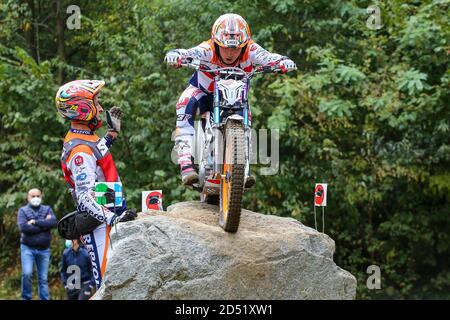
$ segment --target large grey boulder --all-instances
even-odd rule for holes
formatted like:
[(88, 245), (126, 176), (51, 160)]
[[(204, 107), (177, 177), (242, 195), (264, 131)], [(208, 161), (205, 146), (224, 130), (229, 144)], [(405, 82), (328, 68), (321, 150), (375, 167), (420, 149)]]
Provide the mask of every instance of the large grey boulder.
[(218, 226), (218, 207), (197, 202), (176, 203), (169, 207), (167, 212), (154, 211), (141, 214), (137, 220), (117, 225), (117, 230), (113, 230), (111, 234), (112, 245), (102, 287), (95, 295), (93, 299), (355, 299), (356, 281), (354, 276), (337, 266), (333, 261), (335, 246), (334, 241), (326, 235), (304, 225), (294, 219), (261, 214), (242, 209), (240, 228), (236, 234), (227, 233)]

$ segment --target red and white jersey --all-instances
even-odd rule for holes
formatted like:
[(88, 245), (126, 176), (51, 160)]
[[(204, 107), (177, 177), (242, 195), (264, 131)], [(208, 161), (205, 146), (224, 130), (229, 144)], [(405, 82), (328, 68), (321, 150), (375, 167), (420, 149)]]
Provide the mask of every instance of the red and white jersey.
[[(115, 215), (112, 211), (96, 202), (95, 191), (96, 182), (120, 182), (120, 181), (106, 138), (100, 138), (92, 132), (72, 129), (65, 137), (63, 151), (61, 159), (62, 170), (68, 187), (71, 192), (79, 211), (86, 212), (98, 220), (104, 222), (91, 232), (82, 236), (82, 241), (89, 253), (92, 263), (92, 269), (97, 289), (100, 288), (105, 271), (110, 250), (109, 234), (111, 229), (111, 224)], [(120, 212), (126, 211), (126, 205), (124, 202)]]
[(74, 200), (80, 211), (86, 211), (100, 221), (110, 220), (113, 213), (103, 206), (96, 203), (95, 198), (95, 186), (96, 182), (120, 182), (120, 180), (111, 154), (106, 144), (105, 138), (100, 139), (96, 134), (78, 133), (71, 131), (65, 136), (63, 153), (61, 159), (61, 163), (64, 177)]
[[(254, 66), (264, 66), (271, 65), (286, 58), (288, 58), (275, 53), (271, 53), (256, 43), (250, 40), (244, 52), (235, 66), (240, 68), (247, 72), (251, 72)], [(195, 47), (188, 49), (176, 49), (183, 57), (188, 57), (205, 61), (208, 63), (204, 63), (205, 67), (212, 69), (224, 67), (215, 51), (213, 40), (208, 40)], [(214, 88), (213, 85), (213, 75), (200, 71), (196, 71), (190, 80), (189, 83), (207, 93), (212, 93)]]

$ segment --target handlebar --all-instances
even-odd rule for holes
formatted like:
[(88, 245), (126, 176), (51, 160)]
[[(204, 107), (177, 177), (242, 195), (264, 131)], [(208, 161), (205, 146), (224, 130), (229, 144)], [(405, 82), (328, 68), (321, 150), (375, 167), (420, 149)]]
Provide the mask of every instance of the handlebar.
[(213, 73), (218, 73), (224, 75), (240, 75), (244, 77), (250, 78), (257, 74), (266, 73), (276, 73), (281, 72), (280, 66), (261, 66), (256, 68), (251, 72), (247, 72), (242, 69), (238, 67), (226, 67), (211, 69), (205, 69), (204, 63), (208, 63), (208, 61), (204, 61), (196, 59), (188, 58), (185, 63), (181, 63), (181, 66), (193, 69), (204, 72)]

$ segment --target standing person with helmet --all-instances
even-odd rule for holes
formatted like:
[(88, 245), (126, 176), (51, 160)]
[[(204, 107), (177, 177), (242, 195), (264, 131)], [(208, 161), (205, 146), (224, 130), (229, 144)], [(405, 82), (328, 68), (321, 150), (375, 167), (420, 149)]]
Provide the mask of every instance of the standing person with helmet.
[(122, 110), (118, 107), (113, 107), (110, 111), (106, 111), (108, 130), (104, 138), (99, 138), (94, 132), (102, 126), (100, 116), (104, 111), (98, 100), (99, 91), (105, 85), (105, 81), (91, 80), (76, 80), (61, 86), (57, 92), (55, 100), (57, 109), (60, 115), (71, 121), (71, 127), (65, 138), (61, 162), (64, 177), (78, 210), (69, 214), (58, 223), (58, 232), (67, 239), (75, 239), (80, 238), (88, 251), (92, 261), (93, 272), (97, 289), (101, 286), (102, 278), (106, 267), (109, 244), (109, 234), (112, 224), (132, 220), (136, 217), (136, 209), (127, 210), (125, 201), (111, 210), (96, 202), (95, 191), (96, 182), (121, 182), (109, 149), (117, 138), (121, 128)]
[[(287, 57), (274, 53), (270, 53), (252, 40), (249, 26), (243, 18), (236, 14), (229, 13), (221, 16), (216, 20), (212, 28), (210, 40), (204, 42), (197, 46), (190, 49), (177, 49), (169, 51), (165, 56), (165, 60), (168, 64), (178, 68), (189, 58), (202, 60), (204, 67), (211, 69), (222, 67), (238, 67), (249, 73), (256, 66), (270, 66), (279, 65), (283, 73), (296, 69), (296, 64)], [(175, 146), (181, 171), (182, 184), (191, 185), (198, 182), (198, 175), (192, 163), (192, 151), (194, 132), (194, 121), (195, 115), (198, 110), (203, 113), (209, 110), (212, 111), (213, 76), (207, 72), (196, 71), (191, 78), (188, 86), (180, 97), (176, 106), (177, 118), (176, 127)], [(255, 183), (254, 176), (248, 176), (245, 182), (245, 187), (250, 189)]]

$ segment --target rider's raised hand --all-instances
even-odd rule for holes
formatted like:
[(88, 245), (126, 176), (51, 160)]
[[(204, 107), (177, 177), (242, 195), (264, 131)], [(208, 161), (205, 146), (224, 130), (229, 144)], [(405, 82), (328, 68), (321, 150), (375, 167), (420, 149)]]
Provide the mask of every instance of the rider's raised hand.
[(289, 59), (285, 59), (285, 60), (280, 61), (280, 67), (281, 71), (283, 74), (297, 69), (296, 63)]
[(106, 114), (106, 115), (108, 130), (109, 133), (114, 133), (119, 134), (121, 129), (121, 121), (123, 113), (122, 112), (120, 108), (120, 107), (113, 106), (109, 111), (107, 109)]
[(182, 58), (181, 54), (175, 51), (169, 51), (166, 55), (164, 59), (164, 60), (167, 64), (172, 66), (176, 68), (181, 68)]

